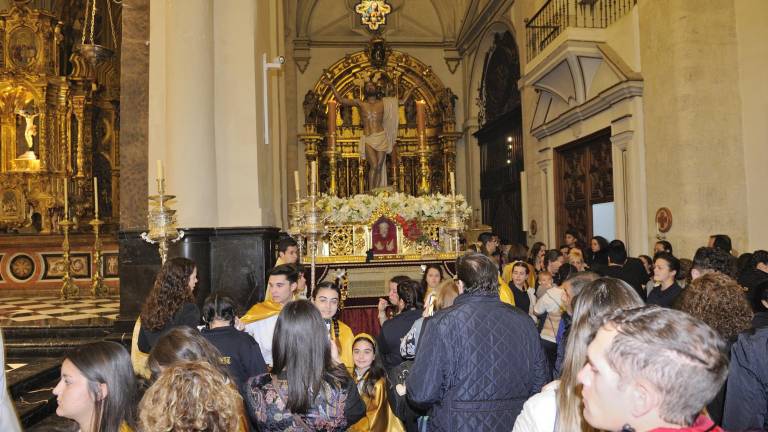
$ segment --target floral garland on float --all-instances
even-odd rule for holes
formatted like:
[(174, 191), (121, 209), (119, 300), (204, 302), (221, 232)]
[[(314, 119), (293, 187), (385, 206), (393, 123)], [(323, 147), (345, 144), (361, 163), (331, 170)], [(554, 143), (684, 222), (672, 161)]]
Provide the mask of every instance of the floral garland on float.
[(395, 254), (399, 257), (412, 255), (417, 256), (446, 252), (449, 245), (450, 232), (446, 230), (452, 220), (463, 225), (471, 217), (471, 209), (462, 195), (455, 195), (455, 205), (452, 196), (439, 194), (416, 196), (386, 190), (374, 195), (364, 194), (343, 198), (325, 194), (319, 196), (316, 205), (327, 231), (320, 254), (327, 256), (354, 255), (364, 255), (373, 245), (371, 226), (381, 218), (389, 219), (396, 226), (398, 233), (397, 250)]

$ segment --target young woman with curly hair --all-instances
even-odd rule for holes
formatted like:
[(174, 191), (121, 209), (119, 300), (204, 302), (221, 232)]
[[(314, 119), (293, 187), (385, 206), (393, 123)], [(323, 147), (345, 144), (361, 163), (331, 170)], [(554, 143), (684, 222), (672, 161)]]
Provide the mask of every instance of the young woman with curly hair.
[(243, 399), (237, 391), (216, 368), (207, 362), (192, 361), (174, 363), (163, 370), (155, 382), (146, 392), (139, 406), (139, 415), (141, 430), (145, 432), (163, 432), (167, 431), (192, 432), (229, 432), (238, 430)]
[[(746, 297), (745, 290), (732, 278), (719, 272), (713, 272), (705, 274), (694, 280), (683, 291), (676, 304), (677, 308), (701, 320), (711, 327), (724, 338), (728, 346), (727, 354), (731, 352), (731, 345), (736, 341), (738, 334), (750, 328), (753, 316), (753, 311)], [(714, 422), (720, 424), (723, 414), (725, 394), (725, 384), (713, 401), (707, 405), (707, 410)]]
[(193, 294), (194, 288), (197, 282), (197, 270), (194, 262), (186, 258), (178, 257), (167, 261), (158, 274), (140, 315), (141, 325), (138, 341), (138, 349), (145, 353), (149, 353), (159, 338), (173, 328), (179, 326), (188, 326), (194, 328), (198, 325), (201, 315)]

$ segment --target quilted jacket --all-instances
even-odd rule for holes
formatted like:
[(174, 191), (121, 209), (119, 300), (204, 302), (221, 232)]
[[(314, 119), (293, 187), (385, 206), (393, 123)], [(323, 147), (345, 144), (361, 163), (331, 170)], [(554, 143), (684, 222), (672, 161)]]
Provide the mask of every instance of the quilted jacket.
[(423, 332), (416, 359), (406, 382), (408, 399), (415, 404), (429, 409), (429, 432), (452, 431), (468, 431), (472, 432), (510, 430), (527, 399), (540, 391), (550, 378), (546, 359), (541, 347), (538, 333), (533, 322), (527, 314), (512, 306), (502, 303), (496, 293), (465, 293), (456, 298), (453, 306), (440, 311), (429, 320)]

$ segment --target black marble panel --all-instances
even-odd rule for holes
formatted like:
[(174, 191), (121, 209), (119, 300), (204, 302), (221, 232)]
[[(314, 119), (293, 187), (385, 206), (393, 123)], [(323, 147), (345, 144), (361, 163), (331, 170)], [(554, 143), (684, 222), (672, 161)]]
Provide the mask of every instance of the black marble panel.
[[(198, 270), (198, 284), (196, 290), (197, 303), (201, 305), (207, 295), (214, 291), (225, 291), (245, 309), (262, 297), (266, 273), (274, 264), (275, 259), (274, 252), (279, 236), (279, 229), (272, 227), (247, 227), (245, 228), (203, 228), (185, 229), (184, 238), (169, 247), (169, 257), (182, 256), (195, 260)], [(120, 275), (121, 297), (120, 317), (123, 327), (128, 330), (129, 322), (134, 320), (139, 314), (145, 298), (151, 288), (160, 265), (160, 261), (156, 245), (151, 245), (141, 240), (139, 231), (124, 231), (119, 234), (120, 250)]]
[(255, 227), (253, 228), (221, 228), (216, 230), (216, 234), (211, 239), (212, 291), (225, 292), (233, 298), (243, 312), (256, 302), (264, 300), (266, 272), (274, 266), (276, 244), (279, 238), (279, 229), (269, 227)]

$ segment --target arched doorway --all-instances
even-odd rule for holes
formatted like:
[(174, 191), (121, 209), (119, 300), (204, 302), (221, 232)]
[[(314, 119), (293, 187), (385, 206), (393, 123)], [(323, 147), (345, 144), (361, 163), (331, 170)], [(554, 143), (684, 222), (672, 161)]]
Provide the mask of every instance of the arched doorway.
[(494, 43), (485, 55), (482, 79), (480, 86), (478, 122), (482, 125), (474, 135), (480, 147), (480, 163), (481, 175), (480, 194), (482, 205), (483, 223), (489, 226), (506, 241), (525, 244), (526, 240), (522, 225), (522, 206), (520, 177), (524, 167), (522, 133), (522, 117), (519, 91), (516, 84), (520, 76), (520, 61), (514, 38), (509, 31), (494, 34)]

